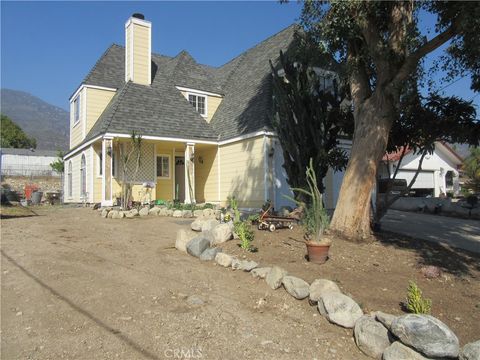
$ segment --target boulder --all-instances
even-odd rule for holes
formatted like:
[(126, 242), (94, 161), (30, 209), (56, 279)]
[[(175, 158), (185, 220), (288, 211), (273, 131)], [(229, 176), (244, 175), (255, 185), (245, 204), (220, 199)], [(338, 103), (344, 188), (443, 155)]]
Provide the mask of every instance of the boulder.
[(112, 210), (108, 212), (107, 217), (107, 218), (111, 219), (113, 216), (113, 212), (118, 210)]
[(244, 271), (249, 272), (254, 269), (258, 266), (258, 265), (259, 264), (254, 261), (253, 261), (244, 260), (240, 262), (240, 266), (239, 269)]
[(222, 211), (220, 210), (214, 210), (214, 218), (218, 220), (222, 219), (221, 218)]
[(229, 224), (219, 224), (212, 229), (213, 240), (211, 244), (212, 245), (220, 244), (225, 242), (231, 239), (232, 237), (232, 230)]
[(287, 275), (287, 271), (277, 266), (274, 266), (267, 275), (265, 279), (266, 279), (267, 284), (273, 289), (278, 289), (282, 284), (282, 280), (285, 275)]
[(147, 216), (149, 213), (149, 209), (148, 207), (144, 207), (139, 210), (139, 215), (143, 217), (143, 216)]
[(125, 217), (128, 218), (134, 218), (134, 214), (130, 211), (126, 212), (125, 213)]
[(197, 210), (195, 210), (193, 211), (193, 215), (195, 218), (203, 216), (203, 210), (201, 209)]
[(376, 320), (383, 324), (389, 331), (393, 322), (396, 318), (396, 316), (390, 314), (384, 313), (380, 311), (378, 311), (373, 313), (374, 317), (375, 315)]
[(209, 240), (201, 236), (197, 236), (191, 240), (186, 244), (186, 247), (187, 253), (193, 256), (198, 257), (208, 248), (210, 244)]
[(403, 343), (415, 349), (428, 357), (458, 357), (459, 353), (459, 341), (455, 334), (442, 322), (430, 315), (410, 314), (398, 317), (393, 322), (391, 328), (392, 333)]
[(417, 352), (398, 341), (393, 342), (383, 353), (383, 360), (429, 360)]
[(114, 211), (112, 217), (112, 219), (122, 219), (125, 215), (123, 211)]
[(331, 322), (346, 328), (353, 328), (356, 322), (363, 314), (363, 312), (356, 302), (349, 297), (341, 293), (332, 291), (324, 293), (318, 302), (318, 311)]
[(175, 212), (171, 209), (167, 209), (166, 212), (166, 216), (173, 216), (173, 212)]
[(187, 251), (186, 247), (189, 241), (193, 239), (194, 238), (196, 234), (193, 234), (183, 229), (181, 229), (177, 231), (176, 241), (175, 244), (175, 248), (181, 251), (185, 252)]
[(134, 216), (139, 216), (139, 211), (135, 208), (134, 208), (130, 210), (130, 213)]
[(159, 211), (160, 211), (160, 209), (156, 207), (154, 207), (149, 210), (149, 215), (153, 215), (157, 216)]
[(192, 230), (201, 232), (200, 231), (202, 230), (202, 226), (205, 221), (205, 220), (202, 215), (202, 217), (197, 218), (192, 222), (190, 226)]
[[(201, 230), (202, 232), (207, 231), (212, 231), (214, 227), (215, 227), (220, 224), (219, 223), (217, 220), (213, 219), (208, 219), (203, 222)], [(205, 209), (208, 210), (212, 210), (210, 209)]]
[(182, 213), (182, 217), (187, 218), (192, 218), (193, 216), (193, 214), (191, 210), (183, 210)]
[(235, 270), (240, 269), (241, 263), (241, 261), (234, 257), (233, 256), (231, 266), (233, 270)]
[(107, 218), (109, 211), (108, 209), (103, 209), (101, 212), (101, 217), (106, 218)]
[(113, 210), (109, 213), (108, 217), (114, 219), (118, 219), (119, 217), (119, 211), (117, 210)]
[(480, 340), (470, 343), (466, 344), (462, 349), (460, 353), (459, 359), (462, 360), (480, 360)]
[(368, 315), (364, 315), (357, 320), (354, 327), (354, 335), (355, 341), (359, 349), (366, 355), (381, 360), (384, 350), (390, 346), (391, 342), (388, 330), (380, 322), (376, 321), (374, 317)]
[(336, 283), (330, 280), (324, 279), (315, 279), (310, 286), (309, 293), (310, 299), (313, 303), (317, 303), (322, 295), (327, 292), (331, 291), (333, 292), (337, 292), (341, 293), (341, 291)]
[(200, 260), (205, 261), (210, 261), (214, 260), (217, 254), (218, 253), (222, 251), (222, 249), (220, 248), (207, 248), (200, 256)]
[(230, 267), (232, 263), (233, 259), (233, 257), (227, 254), (220, 252), (216, 254), (215, 258), (215, 262), (220, 265), (226, 267)]
[(205, 208), (207, 209), (203, 209), (203, 216), (208, 218), (210, 217), (214, 217), (214, 210), (209, 208)]
[(282, 282), (284, 287), (289, 294), (295, 298), (300, 300), (305, 298), (309, 296), (309, 284), (305, 281), (297, 277), (287, 275), (283, 277)]
[(172, 216), (176, 218), (181, 218), (183, 214), (182, 215), (182, 210), (175, 210), (174, 212), (173, 210)]
[(163, 216), (163, 217), (167, 216), (167, 209), (163, 208), (162, 207), (158, 213), (158, 216)]
[(271, 269), (271, 267), (263, 267), (261, 268), (256, 268), (252, 270), (251, 271), (252, 276), (255, 278), (259, 278), (263, 279), (267, 276)]

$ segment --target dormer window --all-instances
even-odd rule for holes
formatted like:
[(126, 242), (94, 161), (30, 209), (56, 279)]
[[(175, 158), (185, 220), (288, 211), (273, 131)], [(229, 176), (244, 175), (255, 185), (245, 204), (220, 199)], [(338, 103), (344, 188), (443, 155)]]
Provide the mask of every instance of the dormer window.
[(206, 96), (204, 96), (193, 94), (188, 94), (188, 99), (190, 103), (195, 109), (199, 114), (205, 117), (207, 116), (206, 107)]
[(74, 118), (74, 125), (78, 123), (80, 119), (80, 95), (79, 95), (75, 98), (73, 106)]

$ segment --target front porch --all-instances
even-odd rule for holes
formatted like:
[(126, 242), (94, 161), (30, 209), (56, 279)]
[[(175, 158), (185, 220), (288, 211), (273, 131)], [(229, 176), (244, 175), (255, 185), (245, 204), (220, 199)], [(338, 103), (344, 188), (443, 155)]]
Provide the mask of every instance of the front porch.
[[(131, 151), (132, 141), (130, 137), (105, 137), (93, 145), (99, 171), (95, 186), (95, 200), (105, 206), (117, 205), (121, 194), (123, 177), (132, 185), (132, 201), (145, 203), (159, 200), (166, 201), (177, 201), (184, 203), (218, 202), (217, 179), (217, 145), (191, 142), (161, 141), (142, 139), (140, 147), (140, 161), (137, 166), (137, 152), (132, 152), (127, 163), (125, 164), (126, 155)], [(123, 168), (127, 168), (124, 174)]]

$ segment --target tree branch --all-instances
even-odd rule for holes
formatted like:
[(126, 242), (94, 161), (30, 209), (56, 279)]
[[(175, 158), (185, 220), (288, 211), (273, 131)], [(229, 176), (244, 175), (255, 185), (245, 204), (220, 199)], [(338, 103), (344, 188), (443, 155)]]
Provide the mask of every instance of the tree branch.
[(415, 69), (418, 64), (419, 60), (426, 55), (441, 46), (449, 40), (456, 35), (456, 27), (454, 23), (450, 27), (420, 47), (414, 52), (409, 55), (405, 60), (403, 64), (392, 81), (392, 85), (395, 86), (405, 81), (409, 76)]

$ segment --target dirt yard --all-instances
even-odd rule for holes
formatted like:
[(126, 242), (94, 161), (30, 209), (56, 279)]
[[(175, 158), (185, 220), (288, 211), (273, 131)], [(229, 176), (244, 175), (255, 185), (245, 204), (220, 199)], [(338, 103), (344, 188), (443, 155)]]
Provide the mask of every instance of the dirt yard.
[[(115, 220), (103, 219), (92, 209), (47, 207), (34, 210), (38, 216), (1, 219), (2, 248), (1, 279), (1, 359), (8, 359), (239, 359), (366, 359), (355, 347), (351, 331), (329, 324), (305, 301), (296, 301), (283, 290), (271, 290), (264, 281), (254, 279), (247, 273), (224, 269), (212, 263), (205, 263), (177, 251), (173, 247), (176, 230), (189, 224), (191, 220), (155, 217)], [(380, 310), (400, 314), (408, 279), (414, 279), (433, 302), (433, 314), (448, 324), (458, 335), (462, 344), (477, 338), (480, 331), (480, 259), (465, 252), (455, 252), (429, 244), (422, 244), (386, 235), (382, 242), (360, 246), (340, 241), (335, 242), (331, 250), (331, 259), (323, 266), (309, 264), (304, 258), (305, 250), (299, 229), (279, 231), (275, 233), (257, 232), (254, 244), (260, 251), (246, 256), (266, 265), (276, 264), (309, 281), (321, 277), (337, 281), (345, 293), (349, 293), (362, 305), (365, 311)], [(418, 269), (424, 263), (442, 265), (444, 273), (439, 279), (427, 280), (422, 277)], [(224, 251), (244, 256), (235, 240), (223, 245)]]

